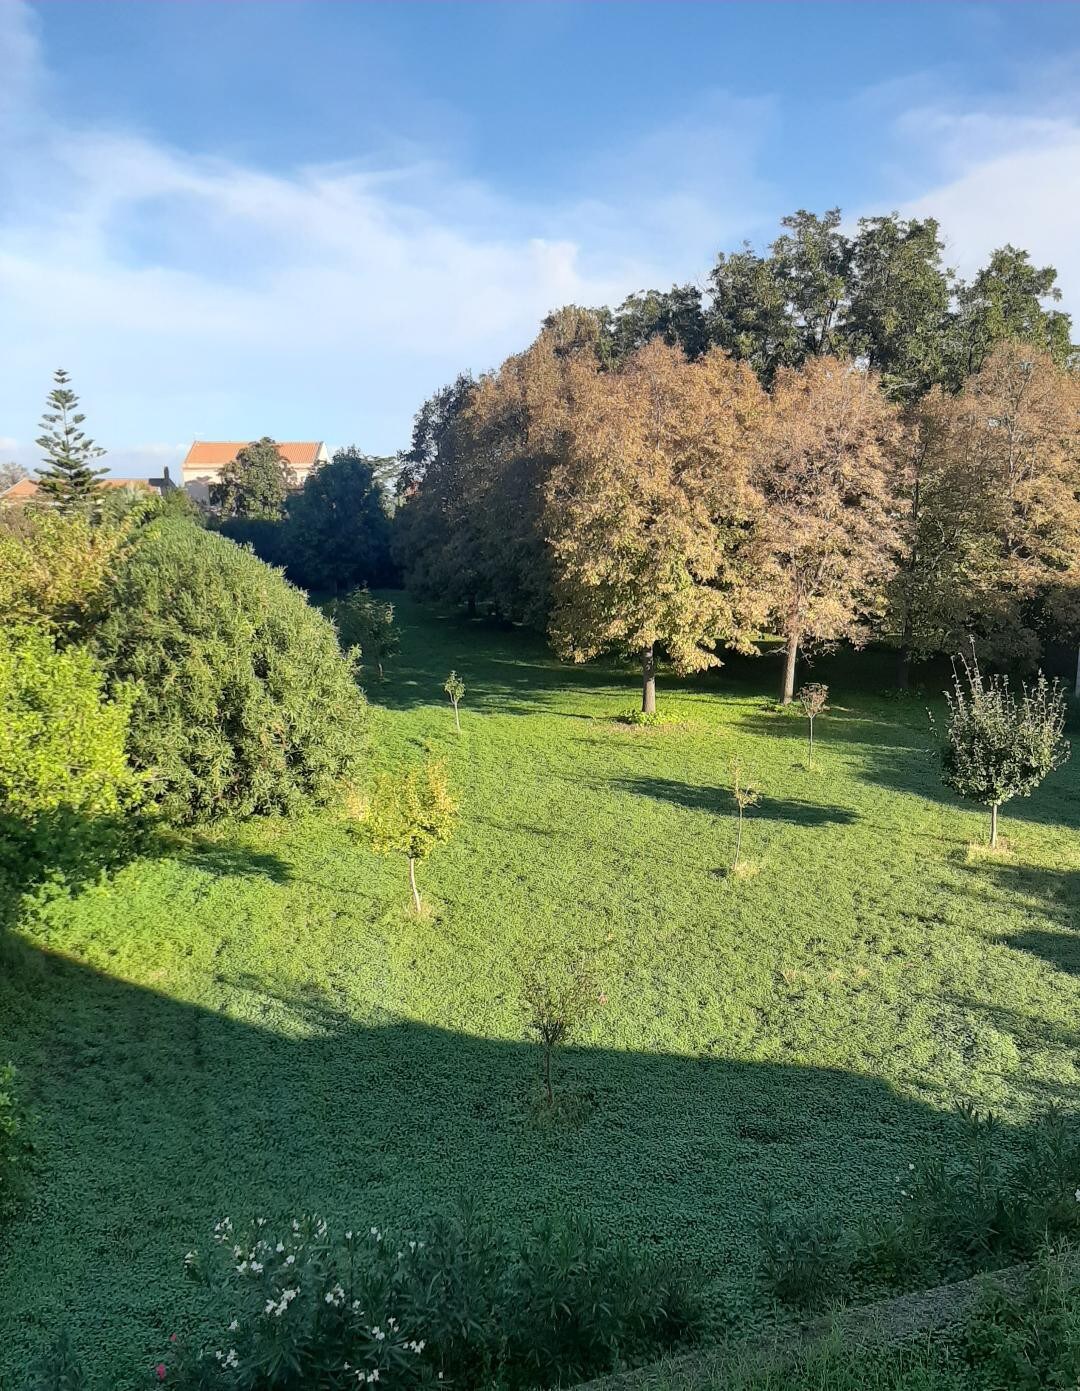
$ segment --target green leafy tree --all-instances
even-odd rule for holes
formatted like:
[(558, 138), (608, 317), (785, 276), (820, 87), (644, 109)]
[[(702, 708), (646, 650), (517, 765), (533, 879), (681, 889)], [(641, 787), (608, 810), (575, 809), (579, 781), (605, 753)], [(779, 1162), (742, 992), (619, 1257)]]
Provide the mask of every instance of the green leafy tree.
[(223, 467), (218, 481), (210, 486), (211, 503), (223, 517), (259, 520), (278, 520), (283, 517), (289, 492), (294, 485), (294, 477), (276, 442), (267, 436), (240, 449), (235, 459)]
[(701, 356), (709, 346), (708, 326), (703, 308), (701, 291), (694, 285), (673, 286), (668, 292), (655, 290), (641, 291), (627, 297), (611, 316), (608, 332), (610, 348), (602, 355), (606, 361), (623, 361), (656, 336), (670, 346), (680, 347), (689, 360)]
[(799, 702), (808, 721), (809, 737), (808, 767), (813, 768), (814, 746), (814, 720), (827, 709), (828, 686), (822, 683), (807, 683), (801, 687), (798, 693)]
[(399, 636), (394, 621), (394, 608), (392, 604), (374, 599), (366, 589), (358, 589), (326, 604), (325, 611), (337, 630), (343, 650), (356, 649), (363, 665), (376, 665), (381, 680), (385, 660), (399, 651)]
[(538, 1037), (542, 1051), (542, 1074), (547, 1104), (552, 1108), (555, 1100), (552, 1077), (552, 1062), (555, 1051), (569, 1040), (585, 1023), (598, 1004), (599, 995), (591, 973), (582, 961), (567, 962), (538, 961), (530, 964), (523, 973), (521, 984), (521, 996), (525, 1009), (529, 1029)]
[(1052, 306), (1062, 299), (1054, 267), (1032, 265), (1029, 253), (1009, 244), (993, 252), (987, 265), (979, 271), (972, 283), (959, 287), (951, 347), (952, 386), (958, 389), (966, 377), (980, 370), (997, 345), (1007, 341), (1020, 340), (1045, 353), (1059, 366), (1065, 366), (1072, 355), (1070, 315)]
[(461, 729), (459, 715), (459, 704), (465, 693), (466, 687), (463, 681), (453, 669), (444, 684), (444, 689), (453, 705), (456, 729), (460, 735)]
[(134, 765), (149, 774), (152, 797), (168, 816), (182, 822), (198, 822), (232, 814), (294, 813), (311, 802), (328, 803), (361, 763), (368, 724), (364, 699), (355, 682), (355, 660), (342, 655), (333, 625), (276, 571), (230, 540), (184, 521), (167, 519), (148, 525), (106, 589), (105, 617), (94, 632), (94, 645), (114, 682), (137, 681), (140, 693), (133, 707), (129, 748)]
[(336, 451), (331, 461), (310, 473), (302, 489), (290, 499), (283, 543), (289, 577), (307, 589), (319, 591), (349, 589), (360, 585), (384, 583), (390, 576), (390, 522), (387, 494), (375, 477), (372, 463), (354, 446)]
[(449, 840), (456, 824), (458, 807), (450, 792), (445, 764), (440, 761), (430, 761), (418, 769), (411, 769), (400, 775), (382, 774), (378, 777), (367, 817), (367, 830), (374, 850), (380, 854), (401, 854), (407, 858), (414, 911), (419, 915), (422, 905), (416, 879), (416, 864), (424, 861), (436, 846)]
[(892, 215), (860, 219), (851, 247), (847, 306), (843, 315), (842, 335), (849, 352), (865, 359), (871, 369), (880, 372), (884, 389), (891, 398), (908, 402), (917, 399), (947, 376), (947, 352), (953, 284), (952, 272), (942, 265), (938, 223), (933, 218), (904, 220)]
[(44, 453), (45, 468), (39, 470), (37, 481), (42, 494), (65, 510), (89, 503), (97, 492), (100, 479), (108, 470), (92, 466), (105, 453), (81, 428), (86, 416), (78, 410), (79, 400), (70, 387), (70, 376), (61, 368), (54, 373), (54, 387), (47, 397), (47, 406), (41, 421), (42, 434), (35, 440)]
[(112, 816), (138, 801), (139, 784), (124, 755), (134, 692), (128, 687), (117, 688), (111, 700), (106, 693), (105, 673), (86, 647), (72, 646), (58, 650), (54, 636), (34, 626), (5, 624), (0, 630), (0, 815), (28, 823), (40, 814), (63, 809)]
[(942, 754), (942, 770), (945, 783), (965, 799), (979, 802), (991, 809), (990, 847), (997, 847), (998, 807), (1015, 797), (1029, 795), (1047, 775), (1068, 759), (1070, 748), (1063, 734), (1066, 712), (1064, 692), (1040, 672), (1032, 684), (1021, 683), (1018, 695), (1002, 674), (984, 678), (974, 657), (954, 670), (952, 689), (947, 694), (948, 715)]

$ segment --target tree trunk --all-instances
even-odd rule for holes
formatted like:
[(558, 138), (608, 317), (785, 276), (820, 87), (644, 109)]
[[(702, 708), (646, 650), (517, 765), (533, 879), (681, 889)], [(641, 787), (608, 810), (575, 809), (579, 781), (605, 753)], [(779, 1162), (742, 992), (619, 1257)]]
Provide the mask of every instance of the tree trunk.
[(415, 858), (409, 857), (409, 874), (415, 914), (419, 915), (421, 911), (421, 899), (417, 887), (415, 871)]
[(808, 765), (811, 770), (813, 766), (814, 744), (814, 721), (812, 717), (809, 720), (809, 752)]
[(993, 804), (991, 808), (991, 825), (990, 848), (997, 848), (998, 832), (998, 804)]
[(799, 639), (799, 633), (789, 634), (787, 640), (781, 699), (781, 703), (785, 705), (790, 704), (794, 696), (796, 667)]
[(897, 666), (897, 687), (902, 691), (910, 690), (911, 672), (911, 652), (908, 646), (902, 645), (898, 651)]
[(1080, 647), (1078, 647), (1076, 674), (1074, 689), (1074, 695), (1080, 699)]
[(655, 660), (654, 645), (650, 644), (643, 652), (642, 659), (643, 684), (642, 691), (642, 714), (654, 714), (656, 709), (655, 670)]
[(458, 702), (454, 700), (453, 705), (455, 718), (455, 722), (457, 733), (461, 734), (461, 729), (458, 710)]
[(743, 827), (743, 809), (740, 805), (739, 811), (736, 850), (732, 867), (733, 871), (737, 868), (740, 858)]
[(549, 1108), (553, 1106), (553, 1092), (551, 1080), (551, 1050), (550, 1046), (545, 1045), (544, 1050), (544, 1081)]

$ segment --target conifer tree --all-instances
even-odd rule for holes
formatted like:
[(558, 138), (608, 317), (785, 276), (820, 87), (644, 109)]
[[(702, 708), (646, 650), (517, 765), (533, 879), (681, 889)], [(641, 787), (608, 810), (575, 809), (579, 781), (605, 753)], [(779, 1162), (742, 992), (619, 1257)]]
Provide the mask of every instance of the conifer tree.
[(35, 441), (44, 452), (47, 467), (39, 472), (37, 481), (42, 493), (66, 510), (88, 502), (98, 489), (100, 479), (108, 470), (93, 467), (93, 463), (105, 453), (81, 428), (86, 416), (78, 410), (78, 397), (70, 388), (70, 377), (64, 369), (58, 369), (54, 374), (54, 387), (47, 397), (47, 408), (41, 419), (42, 435)]

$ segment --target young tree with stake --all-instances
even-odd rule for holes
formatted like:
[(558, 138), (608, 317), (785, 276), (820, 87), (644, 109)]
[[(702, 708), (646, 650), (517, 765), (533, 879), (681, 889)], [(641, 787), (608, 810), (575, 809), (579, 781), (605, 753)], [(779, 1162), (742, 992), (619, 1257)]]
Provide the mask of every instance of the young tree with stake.
[(808, 767), (813, 768), (814, 744), (814, 720), (827, 708), (828, 686), (821, 683), (808, 683), (799, 690), (798, 698), (809, 724), (809, 744)]
[(739, 757), (732, 759), (732, 795), (738, 809), (738, 826), (735, 853), (731, 868), (733, 873), (737, 871), (740, 861), (744, 819), (745, 812), (760, 802), (760, 791), (748, 781), (747, 773)]
[(1066, 761), (1071, 750), (1063, 735), (1066, 710), (1064, 692), (1040, 672), (1032, 685), (1021, 683), (1018, 696), (1002, 675), (983, 678), (973, 654), (971, 661), (964, 659), (959, 670), (954, 667), (952, 690), (946, 693), (948, 716), (942, 755), (943, 781), (963, 798), (987, 805), (991, 811), (990, 848), (997, 848), (998, 808), (1013, 797), (1029, 795), (1049, 773)]
[(459, 704), (465, 693), (466, 688), (464, 683), (453, 669), (444, 684), (444, 689), (449, 697), (453, 707), (456, 729), (460, 735), (461, 729), (459, 715)]
[(441, 761), (431, 761), (421, 768), (409, 770), (398, 778), (385, 773), (378, 778), (367, 819), (367, 826), (373, 849), (380, 854), (399, 853), (407, 857), (414, 912), (420, 914), (422, 906), (416, 880), (416, 864), (424, 860), (436, 846), (449, 840), (456, 823), (458, 807), (449, 790), (445, 766)]

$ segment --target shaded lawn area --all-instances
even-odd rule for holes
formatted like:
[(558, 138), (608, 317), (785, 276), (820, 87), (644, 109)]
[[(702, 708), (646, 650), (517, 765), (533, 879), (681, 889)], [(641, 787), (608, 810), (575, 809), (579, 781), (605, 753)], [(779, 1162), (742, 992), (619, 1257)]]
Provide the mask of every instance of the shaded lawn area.
[[(769, 1312), (754, 1284), (757, 1226), (766, 1205), (830, 1209), (846, 1219), (897, 1201), (901, 1172), (955, 1138), (954, 1102), (969, 1098), (1018, 1124), (1049, 1099), (1076, 1106), (1080, 1046), (1078, 764), (1068, 764), (1029, 802), (1009, 804), (1002, 821), (1010, 853), (990, 861), (970, 851), (986, 820), (942, 792), (929, 756), (924, 700), (885, 699), (873, 656), (816, 666), (837, 707), (818, 721), (814, 771), (806, 770), (803, 721), (767, 710), (776, 663), (738, 663), (693, 682), (660, 681), (665, 729), (626, 728), (610, 718), (635, 704), (635, 673), (619, 666), (561, 667), (535, 637), (427, 612), (399, 601), (403, 650), (384, 683), (372, 682), (377, 766), (443, 753), (463, 808), (458, 835), (420, 870), (430, 916), (412, 919), (404, 864), (375, 858), (333, 815), (233, 826), (139, 860), (74, 897), (45, 901), (1, 947), (0, 1052), (22, 1068), (38, 1115), (39, 1164), (32, 1205), (1, 1240), (0, 1385), (17, 1385), (26, 1350), (67, 1322), (102, 1391), (145, 1385), (149, 1365), (198, 1300), (180, 1274), (183, 1255), (220, 1216), (285, 1218), (303, 1210), (414, 1233), (430, 1210), (465, 1194), (513, 1227), (557, 1211), (590, 1212), (607, 1231), (705, 1268), (723, 1319), (750, 1325)], [(519, 967), (538, 947), (591, 955), (607, 1000), (558, 1072), (584, 1112), (580, 1126), (553, 1128), (537, 1121), (539, 1058), (524, 1036)], [(726, 878), (736, 829), (724, 778), (738, 752), (765, 794), (747, 821), (743, 853), (760, 867), (754, 878)], [(459, 738), (441, 686), (452, 666), (467, 683)]]

